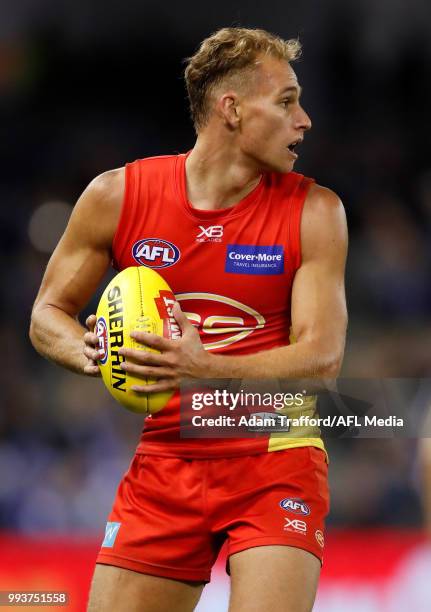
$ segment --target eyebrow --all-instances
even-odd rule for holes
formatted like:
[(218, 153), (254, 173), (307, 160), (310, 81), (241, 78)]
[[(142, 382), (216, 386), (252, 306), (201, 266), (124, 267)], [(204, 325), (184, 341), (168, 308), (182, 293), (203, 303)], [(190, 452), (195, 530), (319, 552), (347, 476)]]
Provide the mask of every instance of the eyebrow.
[(298, 94), (298, 98), (301, 96), (302, 92), (302, 87), (300, 86), (289, 86), (281, 90), (280, 95), (284, 93), (293, 92), (297, 93)]

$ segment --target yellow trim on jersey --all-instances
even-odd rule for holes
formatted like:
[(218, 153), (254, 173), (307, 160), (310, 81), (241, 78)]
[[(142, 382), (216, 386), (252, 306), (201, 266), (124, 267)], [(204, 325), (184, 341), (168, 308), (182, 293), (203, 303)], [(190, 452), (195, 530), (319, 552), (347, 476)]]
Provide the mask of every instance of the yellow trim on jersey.
[[(279, 432), (270, 434), (268, 442), (268, 452), (270, 452), (292, 448), (311, 446), (321, 449), (325, 452), (327, 462), (329, 462), (328, 455), (323, 441), (320, 436), (321, 434), (319, 426), (306, 426), (302, 425), (292, 425), (288, 432)], [(317, 396), (312, 395), (303, 397), (303, 403), (300, 407), (296, 406), (287, 406), (277, 413), (288, 416), (291, 419), (300, 419), (301, 416), (311, 418), (318, 418), (317, 403)]]
[(320, 438), (289, 438), (276, 433), (277, 434), (271, 434), (268, 443), (268, 452), (270, 452), (292, 448), (311, 446), (318, 448), (324, 451), (326, 456), (327, 462), (329, 462), (327, 452), (323, 440)]

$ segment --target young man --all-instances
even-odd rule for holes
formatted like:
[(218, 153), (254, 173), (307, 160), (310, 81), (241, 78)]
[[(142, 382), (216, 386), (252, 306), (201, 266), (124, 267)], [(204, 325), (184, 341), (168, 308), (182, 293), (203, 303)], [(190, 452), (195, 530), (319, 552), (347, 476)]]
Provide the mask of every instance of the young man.
[[(137, 393), (177, 389), (181, 378), (269, 378), (335, 377), (339, 371), (345, 343), (346, 317), (344, 278), (347, 236), (343, 204), (333, 192), (292, 171), (297, 154), (294, 150), (312, 125), (300, 102), (301, 90), (291, 63), (301, 51), (297, 40), (284, 41), (262, 30), (225, 28), (206, 39), (188, 63), (185, 75), (197, 140), (190, 154), (140, 160), (96, 177), (79, 199), (64, 235), (50, 261), (32, 315), (31, 338), (38, 352), (75, 372), (98, 376), (95, 316), (88, 318), (86, 335), (76, 318), (96, 289), (112, 259), (117, 270), (132, 265), (156, 266), (178, 297), (173, 313), (183, 332), (180, 340), (167, 340), (139, 332), (135, 336), (142, 344), (159, 349), (161, 354), (123, 350), (124, 370), (156, 379), (155, 384), (137, 387)], [(118, 491), (94, 575), (89, 607), (90, 611), (190, 611), (195, 607), (221, 545), (227, 539), (231, 581), (230, 612), (278, 610), (297, 612), (312, 610), (324, 546), (324, 520), (328, 510), (327, 469), (322, 440), (313, 431), (251, 439), (181, 439), (178, 392), (161, 412), (147, 419), (137, 453)], [(151, 252), (154, 238), (161, 249)], [(296, 342), (288, 341), (290, 327)]]

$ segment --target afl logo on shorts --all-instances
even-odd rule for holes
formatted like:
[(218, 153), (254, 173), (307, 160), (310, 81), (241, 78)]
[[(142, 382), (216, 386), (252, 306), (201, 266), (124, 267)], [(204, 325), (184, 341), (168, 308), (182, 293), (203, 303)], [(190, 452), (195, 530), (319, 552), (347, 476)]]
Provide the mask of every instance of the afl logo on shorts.
[(99, 339), (99, 349), (105, 351), (101, 355), (99, 359), (101, 364), (105, 364), (107, 360), (108, 356), (108, 339), (107, 326), (105, 321), (103, 317), (102, 317), (97, 320), (95, 332)]
[(139, 264), (150, 268), (157, 269), (168, 267), (174, 265), (180, 258), (180, 252), (177, 246), (168, 241), (156, 238), (148, 238), (137, 241), (132, 248), (132, 253), (133, 257)]
[(300, 499), (290, 498), (285, 498), (279, 502), (280, 507), (295, 514), (298, 514), (306, 516), (311, 513), (309, 506), (304, 502)]

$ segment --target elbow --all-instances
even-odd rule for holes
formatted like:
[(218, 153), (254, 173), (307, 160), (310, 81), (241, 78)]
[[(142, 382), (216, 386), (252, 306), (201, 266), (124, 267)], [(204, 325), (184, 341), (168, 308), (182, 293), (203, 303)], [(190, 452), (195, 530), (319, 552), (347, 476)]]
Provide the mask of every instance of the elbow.
[(332, 353), (330, 354), (322, 355), (323, 358), (320, 363), (318, 367), (318, 373), (317, 375), (323, 378), (337, 378), (341, 370), (343, 358), (343, 353)]
[(336, 343), (326, 338), (317, 338), (307, 343), (310, 357), (310, 363), (313, 377), (320, 378), (334, 379), (338, 377), (340, 373), (343, 361), (344, 351), (344, 342)]
[(324, 378), (338, 378), (341, 368), (341, 361), (335, 360), (334, 361), (326, 364), (322, 366), (318, 375)]
[(29, 328), (28, 335), (31, 343), (35, 350), (41, 355), (42, 336), (41, 325), (39, 320), (39, 316), (38, 309), (34, 307), (31, 315)]
[(34, 310), (32, 311), (30, 322), (29, 331), (28, 333), (30, 341), (33, 347), (37, 350), (38, 337), (37, 328), (37, 318)]

